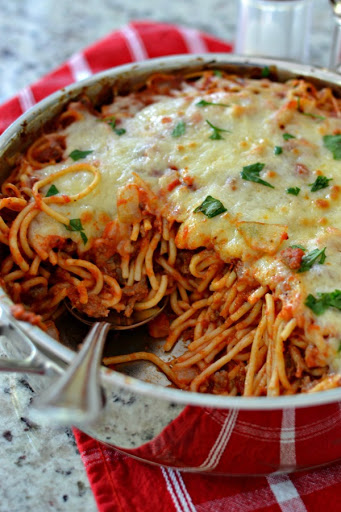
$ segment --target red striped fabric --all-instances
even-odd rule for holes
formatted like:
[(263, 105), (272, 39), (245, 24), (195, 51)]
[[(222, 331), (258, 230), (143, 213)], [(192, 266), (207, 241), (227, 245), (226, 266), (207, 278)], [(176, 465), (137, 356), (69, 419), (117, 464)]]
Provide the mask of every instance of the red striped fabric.
[(43, 99), (54, 92), (68, 85), (73, 82), (73, 76), (69, 66), (65, 64), (58, 69), (49, 74), (37, 83), (32, 85), (31, 88), (34, 97), (37, 102)]
[(142, 463), (98, 442), (78, 430), (74, 429), (76, 439), (100, 512), (148, 512), (152, 510), (166, 512), (254, 512), (258, 511), (277, 512), (319, 512), (329, 505), (332, 511), (341, 510), (341, 462), (322, 469), (285, 475), (274, 474), (266, 477), (235, 477), (213, 476), (182, 472), (167, 468), (161, 468)]
[(34, 104), (55, 91), (78, 80), (109, 68), (139, 60), (176, 54), (211, 52), (232, 52), (232, 46), (207, 34), (203, 34), (196, 30), (185, 27), (172, 26), (166, 23), (134, 22), (111, 34), (70, 58), (66, 63), (31, 86), (20, 92), (17, 97), (6, 102), (0, 108), (0, 134), (18, 117)]
[[(243, 512), (265, 511), (270, 512), (319, 512), (327, 506), (333, 511), (341, 510), (341, 463), (317, 470), (281, 476), (275, 472), (280, 467), (306, 467), (326, 460), (326, 452), (332, 459), (336, 444), (341, 442), (340, 404), (332, 404), (321, 409), (315, 408), (267, 412), (265, 426), (263, 413), (256, 412), (218, 411), (189, 407), (154, 440), (140, 448), (129, 451), (133, 455), (151, 459), (165, 458), (169, 437), (180, 440), (171, 453), (178, 467), (184, 466), (228, 473), (235, 463), (243, 471), (243, 462), (248, 456), (247, 467), (257, 473), (270, 473), (268, 477), (246, 478), (233, 478), (187, 473), (145, 464), (104, 445), (75, 429), (75, 436), (100, 512), (148, 512), (152, 510), (167, 512)], [(233, 48), (230, 44), (190, 28), (144, 21), (132, 23), (73, 56), (66, 63), (31, 86), (24, 89), (15, 97), (0, 107), (0, 133), (26, 110), (49, 94), (75, 81), (111, 67), (148, 58), (175, 54), (209, 52), (230, 52)], [(189, 453), (186, 447), (186, 436), (189, 440), (196, 435), (204, 440), (200, 453)]]

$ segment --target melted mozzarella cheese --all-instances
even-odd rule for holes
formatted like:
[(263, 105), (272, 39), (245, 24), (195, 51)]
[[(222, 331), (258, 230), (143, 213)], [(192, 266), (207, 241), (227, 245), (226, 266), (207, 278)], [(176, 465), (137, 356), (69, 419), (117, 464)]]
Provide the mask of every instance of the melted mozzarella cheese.
[[(143, 107), (132, 100), (132, 114), (121, 122), (126, 132), (120, 137), (109, 125), (90, 114), (66, 128), (67, 155), (76, 149), (93, 151), (83, 160), (98, 167), (101, 177), (99, 185), (86, 197), (76, 202), (52, 207), (71, 219), (80, 218), (89, 241), (83, 249), (89, 248), (92, 239), (101, 235), (107, 222), (117, 215), (116, 196), (118, 187), (134, 180), (132, 173), (136, 173), (162, 198), (163, 210), (168, 217), (182, 223), (177, 238), (178, 246), (187, 248), (214, 247), (223, 259), (240, 258), (254, 271), (260, 282), (275, 288), (285, 303), (294, 304), (297, 314), (314, 316), (304, 305), (306, 295), (332, 291), (341, 285), (341, 239), (340, 184), (341, 164), (323, 144), (323, 135), (341, 132), (341, 120), (335, 117), (313, 117), (286, 107), (293, 85), (246, 79), (243, 87), (206, 93), (187, 85), (170, 96), (160, 96), (150, 105)], [(316, 263), (308, 272), (298, 273), (285, 266), (276, 255), (280, 250), (294, 244), (301, 244), (308, 250), (326, 247), (326, 262), (322, 265)], [(39, 237), (51, 234), (73, 238), (82, 250), (83, 243), (78, 233), (66, 231), (64, 226), (42, 212), (31, 224), (30, 236)], [(54, 182), (61, 194), (75, 194), (90, 183), (92, 175), (86, 171), (74, 175), (65, 175)], [(336, 345), (341, 337), (341, 312), (330, 308), (325, 314), (314, 319)], [(228, 211), (211, 219), (194, 211), (208, 195), (220, 200)], [(265, 163), (259, 176), (275, 188), (241, 178), (242, 167), (256, 163)], [(61, 163), (35, 172), (41, 178), (74, 163), (68, 158)], [(311, 185), (320, 174), (331, 179), (328, 186), (316, 192), (311, 192)], [(129, 96), (116, 100), (109, 110), (113, 114), (129, 104)], [(171, 134), (181, 120), (185, 125), (185, 133), (177, 137)], [(221, 130), (221, 140), (212, 139), (213, 130), (207, 121)], [(200, 99), (227, 106), (197, 106)], [(291, 187), (301, 188), (297, 197), (286, 192)], [(274, 154), (274, 146), (282, 147), (282, 154)], [(283, 133), (289, 133), (294, 137), (284, 141)], [(181, 185), (172, 186), (176, 178)]]

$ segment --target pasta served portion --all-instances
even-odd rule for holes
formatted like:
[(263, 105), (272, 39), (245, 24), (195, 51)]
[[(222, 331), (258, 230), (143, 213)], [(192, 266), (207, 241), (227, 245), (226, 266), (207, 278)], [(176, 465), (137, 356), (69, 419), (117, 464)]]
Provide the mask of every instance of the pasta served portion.
[(74, 308), (92, 317), (103, 318), (113, 309), (127, 319), (155, 308), (165, 296), (169, 297), (169, 312), (160, 314), (148, 327), (152, 337), (165, 339), (164, 352), (170, 352), (180, 340), (186, 346), (181, 356), (161, 359), (149, 351), (105, 358), (104, 363), (118, 369), (120, 364), (140, 360), (150, 361), (164, 372), (173, 386), (186, 390), (228, 395), (273, 396), (330, 389), (341, 385), (341, 211), (341, 102), (329, 88), (318, 90), (306, 80), (296, 78), (283, 84), (269, 79), (270, 69), (264, 68), (259, 79), (230, 75), (222, 70), (207, 70), (186, 74), (153, 74), (144, 85), (127, 94), (114, 93), (111, 101), (96, 109), (86, 97), (70, 103), (49, 128), (24, 153), (16, 157), (12, 173), (2, 185), (0, 231), (3, 256), (0, 269), (2, 286), (14, 301), (13, 316), (36, 324), (54, 336), (58, 336), (55, 324), (67, 297)]

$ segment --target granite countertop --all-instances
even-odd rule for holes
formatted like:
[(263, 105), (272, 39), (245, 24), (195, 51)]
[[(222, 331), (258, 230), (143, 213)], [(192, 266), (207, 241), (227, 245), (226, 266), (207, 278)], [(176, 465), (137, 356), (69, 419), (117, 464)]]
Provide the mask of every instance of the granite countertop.
[[(149, 19), (182, 24), (200, 29), (229, 40), (234, 39), (238, 0), (174, 0), (170, 2), (166, 0), (88, 0), (84, 2), (71, 2), (67, 0), (13, 0), (9, 2), (0, 0), (0, 32), (2, 36), (0, 43), (0, 102), (5, 101), (23, 87), (51, 70), (68, 58), (73, 53), (131, 20)], [(0, 451), (1, 455), (0, 474), (0, 512), (24, 512), (34, 510), (38, 512), (77, 510), (84, 512), (95, 512), (96, 505), (70, 428), (54, 429), (27, 420), (27, 408), (32, 400), (34, 393), (24, 375), (0, 374)], [(331, 42), (332, 16), (325, 0), (314, 0), (311, 45), (311, 63), (327, 66)], [(0, 357), (4, 355), (0, 341)]]

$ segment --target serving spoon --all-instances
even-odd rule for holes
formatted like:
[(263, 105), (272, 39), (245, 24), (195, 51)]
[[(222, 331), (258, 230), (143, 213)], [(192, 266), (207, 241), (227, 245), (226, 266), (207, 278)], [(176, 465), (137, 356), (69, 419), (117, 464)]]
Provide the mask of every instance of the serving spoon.
[(124, 330), (137, 328), (151, 321), (163, 311), (168, 301), (167, 297), (161, 301), (160, 305), (145, 312), (137, 312), (129, 320), (113, 311), (104, 319), (93, 319), (71, 307), (69, 301), (65, 301), (65, 305), (72, 315), (82, 322), (92, 326), (84, 340), (81, 348), (61, 377), (44, 393), (35, 401), (34, 406), (37, 413), (53, 423), (64, 425), (83, 425), (92, 423), (98, 418), (103, 407), (103, 397), (100, 382), (100, 364), (107, 335), (110, 330)]

